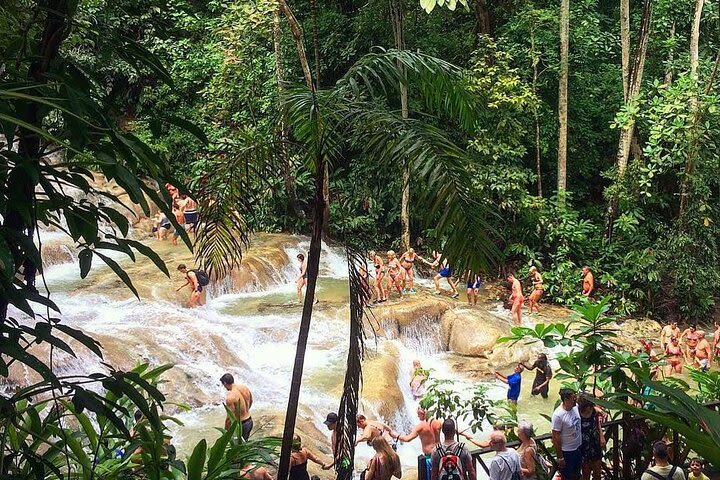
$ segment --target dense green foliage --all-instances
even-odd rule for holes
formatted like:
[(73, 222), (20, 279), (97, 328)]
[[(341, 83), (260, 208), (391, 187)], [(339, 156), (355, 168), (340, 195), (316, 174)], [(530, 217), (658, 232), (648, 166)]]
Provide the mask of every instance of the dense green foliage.
[[(603, 290), (613, 296), (618, 312), (640, 311), (702, 319), (714, 306), (713, 286), (720, 282), (717, 242), (717, 150), (719, 102), (716, 66), (718, 6), (706, 4), (701, 23), (698, 83), (689, 76), (689, 47), (693, 2), (655, 2), (644, 78), (639, 97), (623, 106), (618, 4), (577, 0), (571, 6), (568, 198), (554, 198), (557, 137), (558, 24), (556, 3), (540, 1), (509, 6), (490, 2), (403, 2), (405, 45), (453, 63), (464, 70), (467, 91), (475, 96), (479, 113), (470, 129), (460, 128), (455, 118), (429, 111), (411, 78), (409, 85), (409, 118), (429, 121), (469, 152), (465, 168), (476, 189), (473, 195), (502, 218), (491, 235), (503, 252), (503, 269), (521, 269), (535, 263), (544, 270), (550, 299), (569, 303), (576, 297), (580, 265), (591, 265)], [(79, 13), (96, 33), (119, 24), (165, 62), (176, 89), (161, 85), (153, 71), (133, 76), (114, 55), (89, 56), (107, 40), (100, 35), (77, 35), (73, 41), (88, 48), (71, 51), (103, 74), (120, 118), (143, 139), (153, 130), (159, 137), (151, 142), (157, 151), (166, 153), (177, 171), (195, 182), (207, 177), (216, 159), (241, 157), (248, 143), (271, 142), (278, 138), (282, 118), (273, 37), (274, 2), (263, 0), (235, 3), (143, 0), (129, 5), (81, 2)], [(399, 247), (400, 165), (377, 174), (376, 159), (349, 143), (331, 161), (329, 234), (334, 237), (366, 239), (366, 244)], [(305, 2), (290, 3), (304, 28), (309, 63), (321, 86), (333, 86), (357, 60), (375, 48), (395, 46), (387, 1), (345, 2), (319, 2), (317, 19), (319, 71), (315, 70), (310, 10)], [(308, 216), (312, 203), (312, 175), (300, 152), (293, 147), (291, 126), (287, 156), (267, 177), (248, 186), (254, 201), (249, 225), (256, 229), (308, 231)], [(283, 17), (279, 19), (281, 88), (301, 83), (302, 78), (293, 41)], [(636, 120), (636, 139), (626, 175), (616, 179), (614, 166), (620, 125)], [(189, 132), (152, 121), (172, 114), (202, 124), (211, 142), (205, 149)], [(435, 245), (448, 239), (437, 237), (411, 209), (412, 237)], [(620, 200), (611, 243), (604, 239), (607, 205), (613, 194)], [(538, 198), (534, 115), (538, 115), (540, 172), (544, 186), (543, 198)], [(642, 6), (632, 5), (630, 28), (633, 50)], [(428, 188), (422, 179), (411, 180), (411, 199)], [(386, 91), (388, 108), (400, 108), (398, 95)], [(688, 205), (680, 210), (680, 192), (686, 182)], [(689, 109), (696, 95), (697, 111)], [(537, 66), (537, 79), (533, 83), (533, 65)], [(490, 20), (490, 31), (480, 20)]]

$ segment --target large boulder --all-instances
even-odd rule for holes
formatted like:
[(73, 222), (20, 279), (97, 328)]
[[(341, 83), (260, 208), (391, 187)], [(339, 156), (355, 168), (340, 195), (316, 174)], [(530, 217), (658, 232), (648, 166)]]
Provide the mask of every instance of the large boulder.
[(404, 407), (405, 400), (398, 384), (399, 369), (398, 365), (399, 355), (398, 349), (391, 343), (383, 343), (377, 351), (370, 351), (363, 363), (363, 376), (364, 380), (361, 397), (365, 411), (377, 412), (378, 416), (386, 420), (391, 418)]
[(441, 321), (442, 331), (441, 337), (447, 341), (447, 350), (460, 355), (487, 358), (488, 353), (492, 352), (498, 339), (510, 331), (506, 321), (485, 311), (479, 310), (446, 311)]

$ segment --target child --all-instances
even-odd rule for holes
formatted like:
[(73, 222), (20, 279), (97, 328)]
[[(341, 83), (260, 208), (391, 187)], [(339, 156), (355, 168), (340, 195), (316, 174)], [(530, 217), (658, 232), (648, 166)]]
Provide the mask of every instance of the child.
[(710, 480), (703, 472), (703, 461), (699, 458), (693, 458), (690, 462), (690, 466), (689, 470), (688, 479), (697, 480)]

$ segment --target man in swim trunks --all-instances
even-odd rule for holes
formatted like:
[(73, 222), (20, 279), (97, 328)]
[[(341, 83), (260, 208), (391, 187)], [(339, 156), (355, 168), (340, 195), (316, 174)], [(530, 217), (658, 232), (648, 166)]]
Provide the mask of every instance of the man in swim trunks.
[(530, 366), (528, 366), (523, 363), (520, 364), (526, 369), (531, 370), (535, 369), (536, 375), (532, 387), (531, 394), (534, 396), (540, 394), (544, 399), (548, 399), (549, 387), (549, 383), (552, 378), (553, 373), (548, 361), (547, 355), (544, 353), (538, 353), (536, 361)]
[(241, 423), (242, 431), (242, 437), (247, 441), (253, 426), (253, 422), (250, 411), (253, 401), (252, 395), (247, 386), (234, 383), (234, 377), (229, 373), (225, 373), (220, 379), (222, 385), (227, 390), (226, 405), (233, 417), (227, 416), (225, 422), (225, 430), (229, 429), (233, 419), (237, 420)]
[(538, 313), (540, 312), (539, 303), (540, 299), (544, 292), (544, 288), (543, 281), (542, 277), (539, 272), (535, 266), (531, 266), (529, 270), (533, 286), (533, 289), (529, 297), (529, 313), (532, 314), (534, 308)]
[(715, 327), (715, 331), (713, 339), (713, 354), (712, 361), (720, 357), (720, 321), (715, 321), (714, 323)]
[(594, 277), (592, 272), (588, 266), (583, 266), (582, 269), (583, 280), (583, 284), (582, 295), (591, 298), (594, 290)]
[[(182, 207), (179, 205), (177, 200), (174, 200), (172, 206), (172, 212), (175, 217), (176, 222), (180, 225), (180, 228), (184, 228), (185, 220), (185, 216)], [(180, 235), (178, 227), (173, 234), (172, 244), (177, 246), (177, 240)]]
[(517, 327), (522, 324), (521, 311), (524, 300), (521, 283), (511, 272), (507, 277), (507, 279), (510, 284), (512, 292), (511, 293), (510, 300), (512, 304), (511, 310), (511, 314), (514, 323)]
[(188, 285), (190, 285), (192, 290), (188, 302), (188, 307), (191, 308), (204, 305), (204, 298), (203, 288), (200, 284), (194, 271), (188, 270), (185, 264), (179, 264), (177, 268), (186, 278), (186, 283), (177, 288), (176, 292)]
[(431, 466), (431, 456), (435, 448), (440, 441), (440, 432), (443, 422), (439, 420), (427, 418), (425, 410), (421, 407), (417, 407), (417, 416), (420, 421), (409, 434), (398, 436), (399, 441), (407, 443), (419, 437), (421, 443), (422, 451), (426, 461), (426, 480), (430, 480)]
[(363, 432), (357, 439), (355, 443), (356, 447), (360, 442), (367, 442), (369, 445), (373, 439), (378, 436), (383, 435), (391, 442), (395, 441), (399, 437), (398, 433), (394, 431), (387, 425), (381, 422), (373, 420), (369, 420), (363, 415), (357, 415), (357, 425), (359, 429), (363, 430)]
[(686, 343), (685, 354), (685, 360), (688, 365), (695, 365), (695, 360), (696, 350), (698, 342), (698, 335), (697, 328), (695, 324), (693, 324), (683, 331), (680, 337), (680, 341), (684, 338)]
[(705, 331), (701, 330), (697, 332), (698, 338), (698, 343), (696, 349), (696, 363), (701, 369), (704, 372), (708, 370), (710, 364), (710, 360), (712, 356), (713, 350), (709, 341), (705, 338), (706, 334)]
[(181, 195), (179, 203), (183, 210), (185, 228), (193, 233), (193, 235), (196, 235), (199, 222), (199, 215), (197, 211), (197, 205), (195, 201), (191, 198), (185, 195)]
[(519, 363), (515, 368), (512, 374), (511, 374), (506, 377), (498, 372), (494, 373), (495, 377), (508, 385), (507, 399), (509, 403), (516, 404), (520, 395), (521, 385), (523, 366)]
[(664, 351), (670, 343), (671, 338), (674, 337), (680, 338), (681, 333), (676, 320), (671, 320), (669, 324), (663, 327), (660, 337), (661, 350)]

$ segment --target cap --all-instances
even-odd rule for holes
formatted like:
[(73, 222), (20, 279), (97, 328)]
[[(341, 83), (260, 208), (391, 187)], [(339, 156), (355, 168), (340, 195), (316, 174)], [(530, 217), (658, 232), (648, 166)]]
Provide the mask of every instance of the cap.
[(325, 422), (324, 420), (324, 425), (330, 425), (336, 423), (339, 419), (338, 415), (332, 412), (327, 415)]

